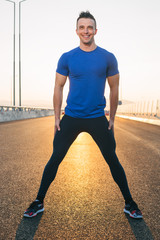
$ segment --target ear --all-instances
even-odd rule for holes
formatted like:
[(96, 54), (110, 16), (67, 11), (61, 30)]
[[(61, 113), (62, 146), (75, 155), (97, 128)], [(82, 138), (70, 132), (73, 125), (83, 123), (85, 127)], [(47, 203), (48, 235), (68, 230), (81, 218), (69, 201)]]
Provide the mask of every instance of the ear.
[(99, 29), (95, 29), (95, 34), (93, 35), (96, 35), (98, 30)]
[(78, 36), (78, 29), (76, 27), (76, 33)]

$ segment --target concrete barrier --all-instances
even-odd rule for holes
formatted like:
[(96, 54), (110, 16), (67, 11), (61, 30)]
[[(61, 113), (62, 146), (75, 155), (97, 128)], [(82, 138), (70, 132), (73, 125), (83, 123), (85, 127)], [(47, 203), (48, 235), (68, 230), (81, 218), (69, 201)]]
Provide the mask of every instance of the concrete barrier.
[(156, 118), (157, 117), (153, 118), (145, 118), (133, 116), (122, 115), (120, 114), (116, 114), (117, 117), (128, 119), (141, 122), (147, 123), (160, 126), (160, 119)]
[(50, 116), (54, 115), (54, 110), (52, 109), (38, 108), (20, 107), (2, 106), (0, 106), (0, 122), (7, 122), (12, 121), (25, 119), (36, 118), (48, 116)]

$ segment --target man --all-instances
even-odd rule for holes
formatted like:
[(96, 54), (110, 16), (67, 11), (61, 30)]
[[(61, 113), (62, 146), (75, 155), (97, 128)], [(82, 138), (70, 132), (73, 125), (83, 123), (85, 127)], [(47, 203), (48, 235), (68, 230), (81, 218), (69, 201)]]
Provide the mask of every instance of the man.
[[(89, 133), (93, 138), (97, 144), (110, 168), (114, 181), (118, 184), (125, 201), (125, 205), (124, 212), (129, 214), (130, 217), (135, 218), (142, 218), (142, 214), (137, 205), (133, 200), (130, 192), (124, 170), (119, 161), (115, 152), (114, 123), (118, 100), (119, 74), (117, 65), (117, 61), (114, 55), (96, 45), (94, 38), (97, 32), (95, 18), (88, 12), (81, 12), (77, 20), (77, 25), (76, 32), (80, 40), (80, 46), (68, 52), (63, 54), (59, 60), (57, 67), (54, 94), (54, 100), (55, 122), (53, 147), (54, 147), (53, 153), (49, 161), (45, 167), (39, 191), (36, 199), (29, 207), (24, 214), (25, 217), (33, 217), (37, 215), (37, 213), (44, 211), (44, 206), (43, 201), (47, 191), (51, 183), (55, 178), (59, 165), (65, 156), (69, 148), (79, 134), (84, 131)], [(63, 88), (67, 78), (69, 76), (70, 83), (70, 87), (65, 110), (65, 114), (60, 121)], [(104, 94), (106, 79), (107, 77), (110, 88), (110, 119), (108, 121), (104, 113), (104, 109), (106, 105)]]

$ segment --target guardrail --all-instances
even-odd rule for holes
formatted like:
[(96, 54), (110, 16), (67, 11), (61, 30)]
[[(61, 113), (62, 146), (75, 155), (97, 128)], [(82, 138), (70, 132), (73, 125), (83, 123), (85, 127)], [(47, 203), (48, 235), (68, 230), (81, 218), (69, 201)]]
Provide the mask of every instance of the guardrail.
[(160, 100), (155, 100), (151, 101), (142, 101), (134, 103), (123, 105), (123, 101), (122, 100), (122, 105), (119, 105), (117, 111), (118, 114), (128, 115), (132, 115), (141, 117), (145, 117), (150, 118), (152, 117), (160, 119)]
[(45, 108), (34, 107), (18, 106), (0, 106), (0, 122), (4, 122), (18, 120), (24, 119), (35, 118), (49, 116), (54, 115), (54, 111), (53, 109)]
[(49, 110), (53, 111), (53, 109), (48, 108), (34, 107), (20, 106), (0, 106), (0, 110), (1, 112), (4, 111), (33, 111), (37, 110), (40, 111)]

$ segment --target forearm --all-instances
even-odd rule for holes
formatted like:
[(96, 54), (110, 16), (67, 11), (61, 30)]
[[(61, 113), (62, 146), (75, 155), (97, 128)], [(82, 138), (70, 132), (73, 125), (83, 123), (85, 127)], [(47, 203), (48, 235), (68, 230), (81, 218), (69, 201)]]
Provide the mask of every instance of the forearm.
[(59, 87), (55, 86), (53, 100), (53, 104), (55, 117), (56, 121), (58, 119), (60, 119), (61, 111), (62, 102), (63, 96), (63, 87), (57, 86)]
[(117, 87), (110, 90), (110, 119), (114, 121), (117, 108), (118, 104), (118, 89)]

